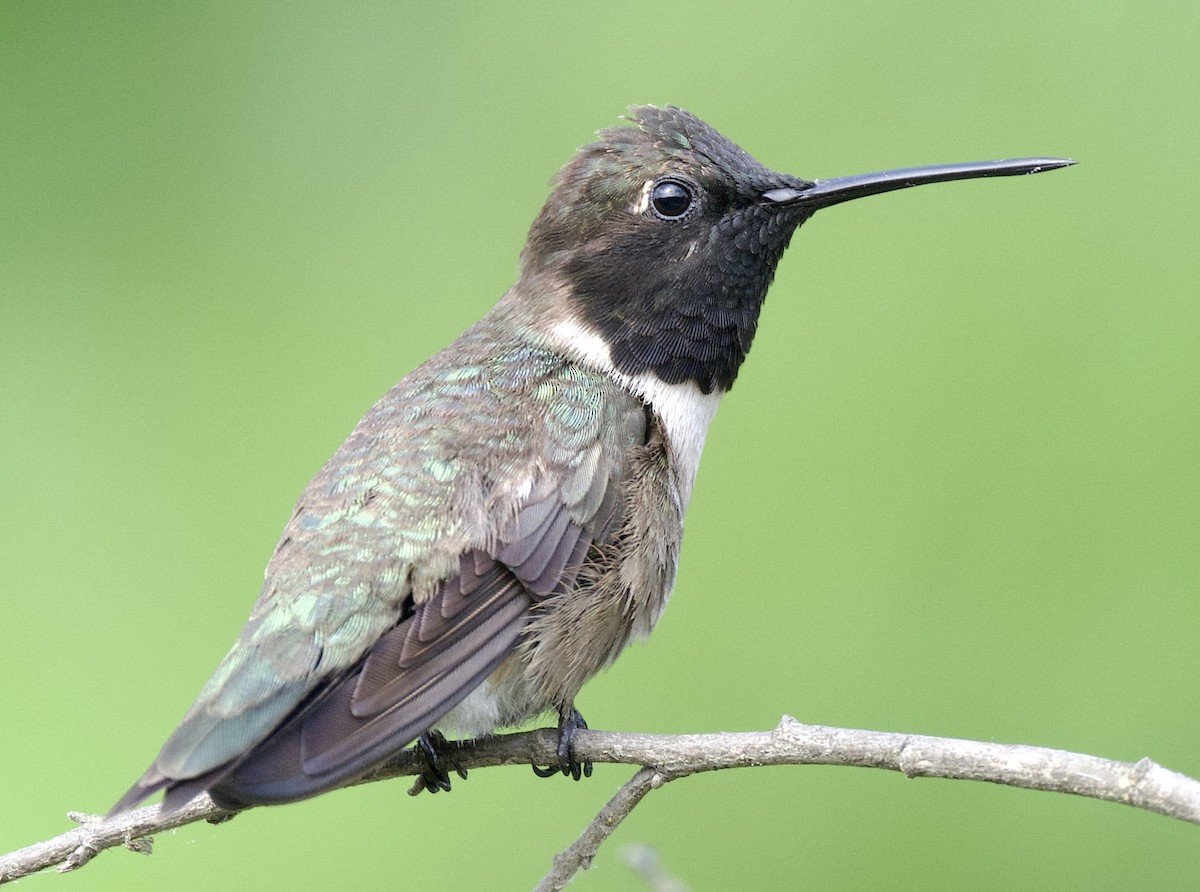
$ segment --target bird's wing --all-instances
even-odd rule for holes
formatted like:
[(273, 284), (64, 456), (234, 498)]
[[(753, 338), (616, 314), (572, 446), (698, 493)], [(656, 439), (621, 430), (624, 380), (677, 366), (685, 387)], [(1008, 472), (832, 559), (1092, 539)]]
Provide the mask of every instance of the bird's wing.
[[(113, 810), (121, 811), (166, 786), (168, 808), (178, 807), (200, 790), (213, 789), (228, 804), (289, 801), (335, 787), (369, 768), (431, 728), (511, 653), (536, 601), (567, 587), (590, 543), (608, 534), (629, 450), (646, 436), (642, 406), (602, 378), (545, 353), (515, 357), (524, 373), (518, 381), (496, 374), (487, 367), (438, 366), (437, 357), (381, 400), (306, 490), (270, 564), (265, 588), (242, 635), (149, 770)], [(514, 356), (499, 357), (500, 371), (511, 369)]]
[[(316, 696), (248, 755), (211, 790), (219, 802), (238, 806), (289, 801), (336, 787), (382, 761), (426, 731), (476, 687), (513, 651), (534, 602), (568, 587), (594, 535), (570, 518), (569, 510), (559, 502), (549, 514), (536, 504), (521, 513), (546, 517), (523, 536), (500, 545), (495, 554), (476, 548), (460, 557), (460, 573), (443, 581), (431, 596), (379, 639), (360, 665), (340, 679), (322, 687)], [(182, 787), (168, 791), (167, 804), (184, 803), (193, 793)]]

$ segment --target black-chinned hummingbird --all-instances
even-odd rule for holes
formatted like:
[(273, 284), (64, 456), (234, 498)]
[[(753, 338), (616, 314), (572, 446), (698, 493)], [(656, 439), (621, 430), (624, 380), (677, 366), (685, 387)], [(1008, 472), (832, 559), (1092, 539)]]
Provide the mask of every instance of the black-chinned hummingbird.
[(771, 171), (699, 119), (678, 108), (639, 107), (628, 123), (604, 131), (563, 167), (522, 251), (519, 280), (480, 322), (397, 384), (371, 409), (303, 493), (267, 567), (265, 583), (243, 631), (146, 773), (112, 810), (126, 810), (161, 788), (170, 811), (204, 790), (226, 809), (292, 801), (342, 786), (417, 740), (432, 760), (426, 786), (449, 787), (432, 736), (443, 731), (476, 737), (553, 710), (559, 717), (558, 771), (580, 777), (570, 738), (584, 724), (574, 702), (584, 683), (655, 626), (672, 588), (687, 507), (709, 424), (750, 348), (765, 294), (793, 232), (818, 209), (867, 195), (945, 180), (1032, 173), (1070, 165), (1067, 159), (1037, 158), (925, 167), (814, 181)]

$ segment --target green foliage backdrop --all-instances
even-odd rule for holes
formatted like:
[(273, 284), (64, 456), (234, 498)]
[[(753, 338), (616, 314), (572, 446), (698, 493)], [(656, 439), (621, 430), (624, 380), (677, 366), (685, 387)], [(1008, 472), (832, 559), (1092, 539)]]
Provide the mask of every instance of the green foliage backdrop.
[[(833, 3), (644, 4), (5, 3), (0, 8), (0, 849), (8, 850), (65, 830), (67, 809), (104, 810), (139, 775), (241, 626), (292, 500), (365, 409), (392, 383), (476, 319), (512, 283), (519, 247), (558, 164), (633, 102), (679, 103), (706, 118), (768, 164), (813, 178), (942, 161), (1059, 153), (1081, 159), (1077, 168), (1028, 179), (949, 184), (825, 210), (798, 233), (769, 298), (753, 354), (713, 428), (692, 507), (677, 593), (656, 635), (586, 689), (580, 705), (595, 727), (664, 732), (770, 728), (784, 711), (805, 721), (1049, 745), (1200, 772), (1197, 658), (1200, 508), (1197, 266), (1200, 6), (1185, 2)], [(1059, 796), (842, 769), (736, 771), (689, 779), (649, 798), (576, 885), (579, 890), (641, 889), (616, 854), (628, 843), (647, 843), (693, 888), (1182, 888), (1200, 881), (1197, 829), (1119, 807)], [(588, 784), (540, 781), (525, 769), (479, 771), (450, 795), (409, 800), (401, 783), (375, 785), (160, 837), (154, 857), (108, 852), (76, 878), (36, 882), (80, 889), (528, 888), (631, 771), (602, 765)]]

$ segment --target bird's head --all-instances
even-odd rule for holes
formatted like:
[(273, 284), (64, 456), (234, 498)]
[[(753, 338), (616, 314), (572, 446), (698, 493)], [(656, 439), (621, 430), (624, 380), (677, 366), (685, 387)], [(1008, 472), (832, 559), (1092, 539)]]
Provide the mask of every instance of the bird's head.
[(668, 385), (693, 381), (703, 393), (729, 389), (750, 347), (761, 307), (779, 260), (797, 227), (820, 208), (866, 195), (941, 180), (1032, 172), (1072, 163), (1058, 159), (1031, 159), (908, 169), (814, 182), (768, 169), (700, 119), (680, 108), (635, 107), (626, 123), (600, 132), (598, 141), (584, 147), (558, 172), (552, 193), (532, 226), (522, 257), (522, 276), (529, 293), (550, 291), (567, 299), (572, 320), (603, 340), (616, 370), (633, 376), (650, 371)]

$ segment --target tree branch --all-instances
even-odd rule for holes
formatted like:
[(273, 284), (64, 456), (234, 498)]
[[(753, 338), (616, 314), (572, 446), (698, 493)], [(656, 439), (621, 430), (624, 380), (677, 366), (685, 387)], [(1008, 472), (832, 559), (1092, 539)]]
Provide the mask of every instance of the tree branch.
[[(572, 741), (577, 758), (599, 762), (647, 766), (618, 792), (576, 842), (560, 855), (539, 888), (558, 889), (589, 863), (602, 842), (648, 792), (669, 781), (698, 772), (759, 765), (814, 764), (871, 767), (898, 771), (909, 777), (939, 777), (982, 781), (1085, 796), (1122, 803), (1200, 825), (1200, 782), (1145, 760), (1127, 763), (1047, 748), (807, 725), (785, 716), (773, 731), (684, 735), (629, 734), (580, 730)], [(219, 808), (205, 794), (166, 818), (157, 804), (111, 818), (69, 813), (80, 826), (56, 837), (0, 857), (0, 884), (55, 865), (64, 871), (81, 867), (102, 850), (120, 845), (145, 854), (151, 852), (151, 834), (202, 820), (221, 822), (234, 814)], [(556, 760), (557, 732), (548, 729), (452, 744), (447, 755), (464, 769), (517, 764), (547, 764)], [(408, 750), (359, 781), (368, 782), (419, 774), (424, 763)]]

